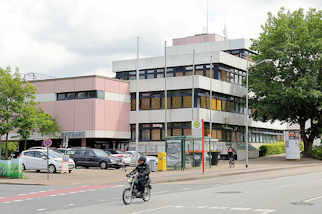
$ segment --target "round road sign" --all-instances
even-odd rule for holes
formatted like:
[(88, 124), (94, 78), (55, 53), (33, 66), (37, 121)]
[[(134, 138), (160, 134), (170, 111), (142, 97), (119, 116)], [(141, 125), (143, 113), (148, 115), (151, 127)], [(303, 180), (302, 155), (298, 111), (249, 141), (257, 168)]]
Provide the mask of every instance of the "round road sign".
[(53, 144), (52, 143), (51, 139), (46, 139), (46, 141), (45, 139), (43, 143), (44, 147), (49, 147)]

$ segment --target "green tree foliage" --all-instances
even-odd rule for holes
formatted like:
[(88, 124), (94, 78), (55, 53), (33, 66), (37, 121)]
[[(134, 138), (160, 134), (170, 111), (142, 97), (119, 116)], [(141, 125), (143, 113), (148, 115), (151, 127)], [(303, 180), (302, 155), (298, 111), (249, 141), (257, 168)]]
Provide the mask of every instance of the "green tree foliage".
[(42, 137), (56, 137), (60, 132), (60, 128), (55, 118), (54, 118), (49, 114), (45, 113), (43, 110), (39, 109), (38, 112), (38, 117), (37, 124), (38, 130)]
[[(314, 139), (322, 134), (322, 74), (321, 70), (322, 30), (322, 10), (311, 9), (305, 13), (302, 9), (292, 12), (286, 10), (282, 8), (275, 17), (269, 12), (267, 21), (262, 27), (263, 31), (258, 39), (254, 40), (251, 48), (259, 54), (253, 57), (257, 63), (263, 60), (271, 59), (273, 63), (263, 63), (253, 67), (249, 71), (249, 88), (253, 95), (250, 98), (251, 107), (256, 109), (255, 113), (252, 115), (254, 119), (265, 121), (272, 120), (278, 120), (295, 124), (299, 124), (302, 138), (304, 143), (304, 156), (312, 156), (312, 144)], [(305, 129), (305, 122), (310, 121), (310, 128)]]
[(9, 154), (8, 151), (8, 140), (9, 132), (16, 131), (20, 137), (25, 143), (25, 149), (27, 140), (31, 137), (34, 132), (41, 133), (42, 137), (55, 137), (60, 131), (59, 125), (53, 117), (36, 106), (35, 97), (36, 88), (28, 82), (23, 81), (18, 71), (12, 72), (10, 68), (2, 69), (0, 67), (0, 138), (5, 135), (6, 137), (6, 141), (4, 146), (5, 154), (5, 158), (7, 159)]
[(0, 137), (4, 135), (6, 136), (5, 149), (5, 158), (8, 158), (8, 138), (9, 132), (14, 130), (17, 124), (17, 120), (19, 116), (19, 113), (23, 107), (27, 105), (32, 102), (34, 98), (35, 88), (30, 84), (22, 81), (20, 75), (17, 71), (13, 73), (9, 67), (5, 69), (0, 69), (0, 130)]

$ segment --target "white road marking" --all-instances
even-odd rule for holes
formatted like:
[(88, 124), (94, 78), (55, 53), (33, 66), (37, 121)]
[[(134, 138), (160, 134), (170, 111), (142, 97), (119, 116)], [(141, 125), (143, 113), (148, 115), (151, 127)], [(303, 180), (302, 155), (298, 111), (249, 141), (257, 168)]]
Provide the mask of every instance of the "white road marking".
[(75, 204), (71, 203), (72, 204), (68, 204), (68, 206), (75, 206)]
[(268, 214), (273, 212), (276, 210), (262, 209), (254, 209), (254, 212), (261, 212), (261, 214)]
[(191, 190), (193, 188), (185, 188), (182, 190)]
[(130, 213), (132, 214), (147, 213), (152, 213), (150, 212), (158, 210), (168, 208), (171, 206), (163, 206), (165, 207), (161, 207), (153, 209), (149, 209), (143, 210), (136, 212)]
[(63, 196), (68, 195), (66, 193), (63, 193), (59, 194), (59, 196)]
[(56, 197), (58, 195), (48, 195), (51, 197)]
[(110, 188), (115, 188), (124, 187), (126, 185), (117, 185)]
[(15, 200), (12, 202), (20, 202), (24, 200), (22, 200)]
[(175, 206), (175, 208), (184, 208), (184, 206)]
[(304, 202), (309, 202), (322, 198), (322, 194), (321, 196), (319, 196), (305, 200)]
[(199, 206), (196, 208), (201, 209), (203, 209), (209, 207), (207, 206)]
[(228, 207), (219, 207), (213, 206), (215, 207), (209, 207), (209, 209), (219, 209), (222, 210), (230, 208)]
[(76, 192), (69, 192), (69, 194), (74, 194), (78, 192)]
[(242, 211), (248, 211), (252, 209), (250, 208), (231, 208), (231, 210)]
[(42, 209), (44, 208), (40, 209), (37, 209), (38, 212), (46, 211), (48, 209)]

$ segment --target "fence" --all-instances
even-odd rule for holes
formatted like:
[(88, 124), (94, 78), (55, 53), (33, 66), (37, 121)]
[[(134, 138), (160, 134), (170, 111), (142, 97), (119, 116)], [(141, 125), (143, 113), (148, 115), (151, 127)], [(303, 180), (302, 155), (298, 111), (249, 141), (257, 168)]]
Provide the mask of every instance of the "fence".
[(23, 173), (22, 164), (20, 159), (15, 159), (11, 160), (0, 160), (0, 177), (6, 177), (17, 178), (21, 178), (23, 177)]

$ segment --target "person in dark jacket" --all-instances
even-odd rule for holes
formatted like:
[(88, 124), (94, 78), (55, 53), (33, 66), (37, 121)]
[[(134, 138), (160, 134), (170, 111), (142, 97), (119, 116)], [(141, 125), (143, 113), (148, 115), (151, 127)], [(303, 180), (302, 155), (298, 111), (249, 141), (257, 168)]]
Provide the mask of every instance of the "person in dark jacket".
[(147, 183), (149, 179), (150, 169), (149, 165), (146, 162), (146, 157), (142, 156), (141, 156), (138, 161), (138, 165), (137, 166), (133, 171), (128, 174), (136, 174), (137, 172), (138, 180), (138, 186), (137, 188), (141, 195), (145, 192), (145, 188), (146, 184)]

